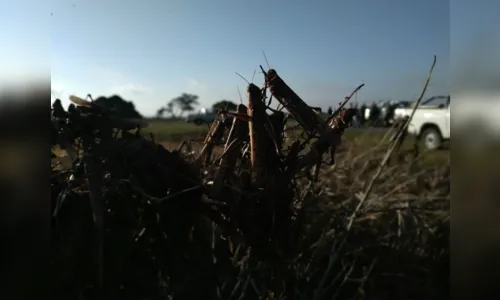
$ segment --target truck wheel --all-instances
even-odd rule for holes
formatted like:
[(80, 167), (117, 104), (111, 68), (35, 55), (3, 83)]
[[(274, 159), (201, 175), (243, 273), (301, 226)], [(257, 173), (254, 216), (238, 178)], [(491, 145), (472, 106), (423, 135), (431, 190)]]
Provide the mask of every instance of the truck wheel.
[(441, 148), (443, 141), (440, 132), (435, 128), (430, 127), (424, 130), (421, 135), (421, 141), (423, 142), (426, 149), (433, 150)]
[(200, 126), (198, 125), (202, 125), (203, 121), (199, 119), (195, 119), (194, 122), (194, 124)]

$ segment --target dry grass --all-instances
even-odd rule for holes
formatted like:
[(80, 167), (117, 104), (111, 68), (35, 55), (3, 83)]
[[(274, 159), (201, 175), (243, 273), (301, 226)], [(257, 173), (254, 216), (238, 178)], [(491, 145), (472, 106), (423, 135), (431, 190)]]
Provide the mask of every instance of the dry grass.
[[(448, 287), (442, 283), (449, 275), (450, 178), (449, 152), (439, 153), (425, 153), (414, 161), (411, 153), (403, 154), (393, 160), (381, 174), (364, 206), (358, 214), (349, 233), (345, 232), (345, 227), (367, 185), (381, 162), (386, 149), (362, 148), (368, 142), (355, 140), (344, 144), (338, 153), (337, 166), (321, 168), (319, 183), (312, 185), (304, 179), (299, 185), (303, 191), (299, 212), (302, 225), (296, 228), (295, 259), (284, 267), (285, 273), (270, 275), (276, 267), (250, 261), (247, 252), (240, 253), (231, 259), (235, 264), (226, 271), (236, 268), (241, 275), (226, 282), (219, 299), (227, 299), (228, 288), (242, 299), (255, 299), (263, 297), (267, 299), (284, 299), (285, 295), (296, 299), (329, 298), (336, 296), (340, 299), (356, 299), (366, 297), (373, 299), (406, 299), (411, 296), (420, 299), (443, 299), (449, 296)], [(329, 279), (320, 296), (314, 293), (320, 281), (325, 276)], [(336, 262), (330, 270), (325, 269), (327, 261), (335, 258)], [(338, 249), (340, 242), (343, 238), (348, 242), (342, 250)], [(171, 149), (177, 145), (170, 143), (162, 143)], [(439, 157), (434, 160), (426, 160), (426, 156)], [(224, 278), (224, 272), (213, 276)], [(217, 240), (227, 247), (226, 241)], [(280, 282), (277, 286), (272, 282)]]
[[(248, 246), (241, 242), (228, 240), (217, 228), (214, 237), (209, 221), (201, 219), (192, 233), (193, 239), (186, 248), (182, 246), (185, 258), (180, 261), (181, 265), (175, 266), (162, 254), (171, 244), (154, 246), (154, 235), (130, 248), (127, 261), (120, 269), (116, 284), (124, 286), (124, 291), (117, 288), (110, 298), (135, 299), (140, 296), (172, 294), (181, 299), (283, 299), (333, 299), (359, 299), (367, 297), (371, 299), (445, 299), (449, 295), (448, 286), (442, 284), (449, 276), (450, 176), (450, 160), (442, 159), (433, 164), (415, 162), (410, 153), (392, 161), (381, 174), (370, 196), (357, 216), (349, 233), (345, 231), (346, 224), (359, 201), (359, 197), (372, 177), (384, 155), (385, 148), (359, 148), (367, 142), (354, 140), (346, 143), (339, 149), (336, 167), (322, 167), (318, 184), (312, 185), (305, 180), (299, 182), (302, 192), (300, 205), (297, 209), (297, 226), (293, 229), (295, 238), (291, 258), (276, 265), (262, 262), (250, 252)], [(328, 278), (325, 286), (318, 293), (318, 287), (323, 277)], [(175, 279), (169, 269), (185, 274)], [(174, 148), (179, 144), (164, 142), (166, 148)], [(108, 255), (116, 255), (117, 246), (112, 246)], [(346, 245), (339, 251), (339, 243), (345, 239)], [(328, 262), (334, 259), (335, 263), (327, 270)], [(160, 272), (156, 276), (149, 272)], [(118, 243), (116, 238), (110, 243)]]
[[(59, 106), (59, 120), (53, 128), (53, 142), (69, 149), (76, 148), (74, 161), (52, 168), (51, 187), (53, 192), (52, 263), (54, 273), (53, 294), (66, 299), (311, 299), (449, 299), (449, 285), (442, 280), (449, 280), (450, 160), (446, 152), (423, 153), (410, 141), (404, 142), (403, 126), (393, 141), (373, 134), (348, 136), (353, 110), (340, 111), (329, 123), (311, 114), (310, 109), (278, 76), (275, 70), (268, 70), (265, 79), (274, 97), (287, 107), (317, 141), (281, 142), (284, 121), (278, 111), (268, 116), (258, 87), (249, 84), (248, 124), (238, 119), (219, 118), (212, 126), (203, 146), (198, 144), (181, 151), (176, 143), (163, 143), (169, 150), (138, 132), (128, 131), (136, 125), (127, 121), (114, 119), (90, 102), (65, 114)], [(309, 171), (330, 150), (336, 154), (335, 164), (319, 168), (319, 181)], [(227, 156), (218, 163), (212, 159), (223, 151), (211, 148), (225, 137)], [(297, 137), (296, 131), (287, 136)]]

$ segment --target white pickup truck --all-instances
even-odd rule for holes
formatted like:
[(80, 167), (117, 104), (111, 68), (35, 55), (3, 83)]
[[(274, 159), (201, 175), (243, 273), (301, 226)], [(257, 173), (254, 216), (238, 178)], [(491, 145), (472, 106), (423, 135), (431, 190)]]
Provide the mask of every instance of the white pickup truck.
[[(442, 146), (443, 142), (450, 139), (450, 96), (436, 96), (423, 101), (416, 110), (414, 115), (408, 128), (408, 132), (416, 136), (423, 141), (423, 143), (427, 149), (437, 149)], [(395, 110), (395, 116), (400, 117), (409, 116), (413, 109), (412, 104), (407, 108), (399, 108)]]
[[(468, 146), (475, 146), (490, 142), (495, 143), (500, 141), (500, 95), (498, 92), (476, 91), (468, 91), (454, 94), (454, 106), (453, 111), (455, 116), (453, 123), (454, 128), (458, 131), (459, 136), (466, 137)], [(423, 142), (426, 148), (431, 149), (436, 149), (441, 147), (443, 142), (450, 139), (450, 96), (439, 96), (428, 99), (422, 102), (417, 109), (408, 129), (409, 133), (417, 135)], [(411, 104), (408, 108), (399, 108), (395, 110), (395, 117), (399, 118), (410, 115), (412, 110)]]

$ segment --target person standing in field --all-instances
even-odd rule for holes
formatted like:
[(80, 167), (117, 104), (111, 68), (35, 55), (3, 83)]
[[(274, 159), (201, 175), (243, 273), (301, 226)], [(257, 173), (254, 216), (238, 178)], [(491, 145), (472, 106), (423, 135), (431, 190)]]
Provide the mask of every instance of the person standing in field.
[(329, 106), (327, 111), (328, 115), (331, 115), (333, 112), (333, 110), (331, 106)]
[(360, 116), (360, 125), (361, 127), (365, 125), (365, 114), (367, 107), (365, 103), (363, 103), (360, 108), (359, 110)]

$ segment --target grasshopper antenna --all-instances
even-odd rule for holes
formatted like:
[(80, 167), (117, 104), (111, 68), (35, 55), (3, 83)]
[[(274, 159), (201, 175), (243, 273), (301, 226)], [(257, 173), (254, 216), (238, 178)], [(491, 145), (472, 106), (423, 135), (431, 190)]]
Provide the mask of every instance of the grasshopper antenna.
[(256, 72), (256, 71), (255, 69), (252, 77), (252, 83), (253, 83)]
[(268, 60), (264, 51), (263, 49), (262, 51), (263, 55), (267, 65), (268, 69), (272, 69), (271, 68), (269, 64)]
[(242, 96), (238, 85), (237, 86), (237, 90), (239, 95), (240, 103), (241, 104), (243, 104)]
[(85, 98), (89, 98), (93, 103), (94, 101), (92, 97), (91, 94), (87, 94), (87, 97)]
[(247, 82), (249, 85), (250, 83), (250, 82), (242, 76), (242, 75), (237, 72), (235, 72), (236, 74), (237, 75)]

